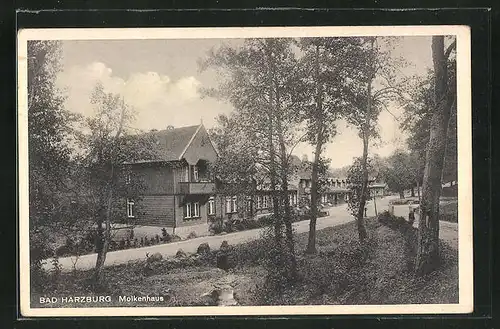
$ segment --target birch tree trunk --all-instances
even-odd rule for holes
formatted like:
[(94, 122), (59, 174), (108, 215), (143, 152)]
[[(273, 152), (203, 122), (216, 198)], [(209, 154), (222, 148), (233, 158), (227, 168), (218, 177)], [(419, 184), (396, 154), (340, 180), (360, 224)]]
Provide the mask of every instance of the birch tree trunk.
[(364, 218), (364, 210), (366, 203), (366, 198), (368, 183), (368, 172), (367, 168), (368, 148), (368, 140), (367, 133), (366, 130), (363, 134), (363, 148), (362, 167), (363, 175), (361, 192), (358, 211), (357, 216), (357, 226), (360, 242), (365, 242), (367, 235)]
[[(112, 212), (114, 193), (113, 193), (115, 177), (115, 168), (116, 154), (118, 146), (118, 141), (121, 135), (123, 128), (125, 117), (125, 113), (126, 107), (124, 102), (122, 99), (122, 108), (120, 112), (120, 119), (118, 128), (112, 143), (111, 164), (109, 180), (107, 183), (108, 190), (105, 223), (104, 239), (102, 247), (98, 252), (94, 274), (94, 284), (99, 285), (103, 282), (103, 271), (107, 253), (108, 251), (111, 238), (111, 222)], [(102, 226), (102, 221), (98, 224), (100, 225), (99, 229), (101, 230)]]
[[(103, 234), (103, 242), (102, 246), (98, 251), (95, 269), (94, 274), (94, 282), (97, 286), (103, 282), (103, 271), (107, 253), (108, 252), (111, 234), (111, 215), (112, 207), (113, 191), (111, 187), (108, 192), (107, 200), (106, 217), (104, 221), (105, 227)], [(102, 223), (98, 224), (102, 227)]]
[(318, 117), (316, 118), (317, 122), (316, 127), (317, 125), (316, 143), (314, 159), (312, 168), (311, 191), (311, 217), (309, 226), (308, 243), (306, 250), (306, 253), (313, 254), (317, 252), (316, 247), (316, 225), (318, 213), (318, 170), (323, 141), (323, 131), (322, 112), (323, 110), (321, 85), (319, 79), (319, 45), (316, 45), (315, 62), (316, 97), (316, 104)]
[[(357, 217), (357, 225), (359, 238), (361, 242), (365, 242), (367, 235), (364, 218), (364, 212), (368, 190), (368, 170), (367, 166), (368, 156), (369, 134), (370, 130), (370, 120), (372, 109), (372, 87), (375, 71), (373, 60), (372, 59), (369, 68), (370, 69), (367, 85), (367, 90), (366, 94), (367, 100), (365, 121), (362, 130), (363, 144), (362, 167), (362, 185), (359, 206)], [(373, 55), (375, 38), (370, 39), (372, 55)]]
[(420, 211), (417, 254), (415, 268), (416, 275), (424, 275), (436, 269), (439, 265), (439, 202), (442, 186), (441, 180), (444, 164), (444, 160), (446, 144), (446, 139), (451, 107), (453, 106), (454, 99), (448, 91), (447, 57), (444, 51), (444, 36), (432, 36), (432, 51), (435, 79), (435, 86), (434, 95), (436, 108), (432, 116), (430, 126), (430, 136), (426, 156), (426, 162), (422, 187), (422, 197), (420, 205)]

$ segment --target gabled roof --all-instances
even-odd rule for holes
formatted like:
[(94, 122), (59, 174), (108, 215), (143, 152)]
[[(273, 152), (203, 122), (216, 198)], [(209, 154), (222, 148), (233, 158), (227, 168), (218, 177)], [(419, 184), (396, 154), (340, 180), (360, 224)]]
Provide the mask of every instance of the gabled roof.
[(202, 125), (195, 125), (193, 126), (189, 126), (177, 128), (173, 128), (157, 131), (151, 131), (145, 134), (153, 137), (157, 140), (158, 156), (158, 161), (171, 161), (180, 160), (191, 142), (194, 138)]

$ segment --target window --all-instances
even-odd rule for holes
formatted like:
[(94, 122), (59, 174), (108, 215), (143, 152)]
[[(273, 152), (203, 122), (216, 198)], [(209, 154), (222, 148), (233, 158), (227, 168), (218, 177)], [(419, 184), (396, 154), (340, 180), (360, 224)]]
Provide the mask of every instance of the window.
[(237, 197), (235, 196), (231, 197), (226, 197), (226, 213), (233, 213), (237, 212)]
[(199, 202), (193, 202), (189, 203), (186, 203), (184, 207), (184, 218), (193, 218), (200, 217), (200, 207)]
[(262, 208), (267, 209), (268, 207), (268, 200), (269, 196), (265, 195), (264, 197), (263, 195), (263, 201)]
[(262, 196), (260, 195), (258, 196), (257, 197), (257, 204), (256, 208), (259, 209), (263, 208), (262, 207)]
[(127, 216), (128, 218), (132, 218), (136, 217), (134, 215), (135, 213), (134, 208), (135, 204), (134, 200), (130, 199), (127, 199)]
[(237, 212), (237, 197), (235, 196), (233, 196), (232, 201), (232, 212)]
[(190, 168), (189, 164), (186, 168), (185, 166), (185, 182), (189, 182), (190, 181), (189, 177), (190, 175), (189, 173), (190, 169), (188, 168)]
[(201, 216), (199, 215), (200, 211), (199, 213), (200, 207), (199, 202), (194, 202), (193, 205), (193, 216), (191, 217), (197, 217)]
[(210, 197), (208, 203), (208, 215), (215, 215), (215, 202), (214, 197)]
[(126, 175), (125, 182), (127, 185), (131, 183), (131, 173), (127, 173)]
[(246, 212), (248, 213), (252, 213), (253, 211), (253, 201), (251, 197), (247, 197), (246, 208)]
[(184, 215), (185, 218), (191, 218), (192, 208), (192, 204), (190, 203), (186, 203), (184, 209), (185, 212)]
[(195, 165), (196, 166), (192, 166), (193, 174), (193, 180), (194, 182), (198, 182), (199, 180), (199, 171), (197, 166)]

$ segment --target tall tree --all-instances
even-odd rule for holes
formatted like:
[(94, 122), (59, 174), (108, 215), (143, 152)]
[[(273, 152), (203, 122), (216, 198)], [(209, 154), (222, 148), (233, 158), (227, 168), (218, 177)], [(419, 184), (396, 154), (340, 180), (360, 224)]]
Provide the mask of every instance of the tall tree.
[(28, 46), (28, 125), (29, 167), (30, 183), (29, 187), (30, 199), (30, 215), (33, 220), (47, 222), (47, 220), (53, 221), (51, 210), (56, 209), (58, 192), (64, 185), (64, 178), (67, 176), (71, 151), (69, 145), (71, 137), (71, 123), (74, 118), (64, 108), (64, 94), (55, 85), (56, 75), (59, 71), (60, 46), (58, 42), (52, 41), (29, 41)]
[(390, 190), (399, 193), (401, 199), (404, 199), (404, 191), (413, 187), (416, 180), (413, 162), (413, 160), (410, 156), (410, 154), (401, 150), (395, 150), (388, 158), (387, 164), (383, 171), (384, 180), (387, 184)]
[(300, 40), (300, 47), (303, 53), (301, 63), (307, 73), (303, 77), (305, 90), (310, 100), (304, 108), (304, 117), (306, 124), (308, 142), (315, 147), (311, 179), (311, 215), (307, 249), (306, 253), (316, 253), (316, 223), (318, 212), (319, 195), (318, 191), (319, 169), (324, 146), (336, 133), (336, 121), (340, 116), (340, 112), (345, 104), (342, 94), (344, 82), (352, 73), (352, 67), (360, 46), (360, 40), (356, 38), (305, 38)]
[(360, 241), (364, 241), (367, 236), (364, 220), (364, 210), (368, 194), (368, 182), (369, 178), (368, 165), (369, 142), (378, 136), (376, 125), (379, 113), (383, 109), (388, 110), (388, 104), (395, 101), (400, 101), (404, 98), (407, 79), (401, 75), (400, 67), (404, 65), (403, 61), (391, 56), (390, 45), (394, 40), (377, 37), (367, 37), (362, 39), (364, 43), (364, 52), (360, 52), (359, 58), (360, 66), (357, 78), (349, 81), (350, 108), (343, 112), (348, 123), (356, 127), (363, 142), (363, 148), (361, 160), (362, 177), (363, 177), (359, 195), (358, 210), (356, 218), (359, 237)]
[(91, 217), (95, 219), (96, 239), (95, 238), (97, 257), (93, 278), (93, 283), (98, 287), (104, 283), (103, 269), (111, 240), (112, 223), (123, 221), (125, 214), (125, 199), (129, 198), (136, 199), (140, 196), (141, 182), (134, 179), (127, 179), (126, 164), (138, 160), (154, 159), (158, 155), (152, 136), (147, 134), (138, 136), (134, 136), (126, 129), (133, 118), (133, 109), (124, 102), (123, 98), (119, 95), (107, 92), (101, 84), (97, 84), (91, 96), (91, 103), (95, 110), (95, 115), (86, 118), (83, 131), (79, 137), (81, 151), (77, 159), (79, 167), (74, 180), (80, 184), (81, 199), (85, 199), (91, 212)]
[(448, 61), (449, 57), (456, 46), (456, 39), (445, 49), (445, 36), (433, 36), (431, 45), (434, 71), (434, 93), (433, 97), (434, 109), (430, 123), (430, 132), (426, 155), (426, 162), (422, 190), (422, 196), (420, 207), (418, 245), (415, 269), (417, 275), (424, 275), (435, 269), (439, 264), (439, 202), (442, 186), (442, 181), (447, 135), (451, 110), (455, 106), (456, 98), (452, 91), (456, 88), (456, 84), (453, 80), (450, 84), (448, 73)]
[[(434, 75), (433, 70), (430, 70), (425, 77), (412, 88), (411, 97), (412, 101), (407, 103), (404, 108), (403, 117), (400, 127), (408, 133), (407, 143), (408, 147), (418, 164), (419, 177), (421, 185), (425, 165), (427, 145), (428, 145), (430, 134), (430, 125), (434, 109), (433, 98), (434, 100)], [(455, 103), (451, 109), (450, 117), (448, 126), (445, 157), (443, 171), (443, 182), (452, 182), (457, 180), (457, 108)], [(456, 62), (452, 53), (447, 61), (448, 79), (449, 85), (452, 85), (456, 79)], [(449, 92), (456, 94), (456, 89), (450, 89)]]
[(234, 115), (245, 134), (247, 143), (253, 143), (257, 151), (257, 160), (260, 166), (267, 171), (273, 202), (275, 243), (280, 244), (283, 236), (289, 259), (290, 278), (295, 278), (297, 275), (290, 206), (288, 202), (288, 182), (291, 170), (290, 165), (290, 151), (297, 142), (295, 129), (300, 117), (299, 112), (302, 100), (300, 71), (293, 47), (294, 39), (273, 38), (271, 39), (246, 39), (241, 46), (223, 46), (211, 52), (201, 64), (202, 69), (214, 68), (222, 75), (217, 88), (204, 91), (209, 95), (228, 100), (235, 109)]
[(28, 111), (28, 155), (29, 177), (29, 200), (30, 260), (32, 272), (31, 282), (35, 286), (43, 284), (41, 265), (42, 260), (53, 255), (49, 244), (54, 238), (54, 230), (62, 224), (66, 218), (64, 196), (66, 179), (70, 168), (71, 153), (70, 144), (72, 137), (72, 123), (77, 119), (64, 109), (65, 95), (56, 87), (56, 77), (60, 69), (60, 44), (55, 41), (28, 41), (27, 53)]

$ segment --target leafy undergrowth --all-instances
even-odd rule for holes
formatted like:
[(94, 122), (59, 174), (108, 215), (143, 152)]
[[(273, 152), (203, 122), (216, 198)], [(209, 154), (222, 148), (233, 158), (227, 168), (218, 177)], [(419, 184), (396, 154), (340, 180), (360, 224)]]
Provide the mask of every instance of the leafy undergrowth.
[[(263, 239), (232, 247), (229, 253), (229, 270), (225, 271), (216, 267), (217, 259), (215, 251), (203, 256), (193, 255), (178, 259), (168, 259), (149, 264), (143, 260), (104, 269), (107, 285), (97, 292), (87, 282), (92, 272), (82, 271), (61, 274), (56, 283), (46, 286), (38, 293), (32, 293), (32, 307), (149, 306), (185, 306), (210, 305), (202, 295), (210, 291), (215, 283), (221, 281), (230, 282), (240, 305), (309, 305), (348, 304), (458, 303), (458, 252), (445, 244), (441, 243), (442, 264), (440, 269), (422, 278), (414, 277), (411, 270), (414, 255), (412, 246), (413, 241), (396, 229), (390, 228), (374, 220), (368, 220), (369, 241), (363, 246), (359, 244), (355, 223), (351, 222), (340, 226), (324, 229), (317, 232), (317, 255), (307, 255), (298, 252), (297, 258), (300, 277), (296, 283), (279, 290), (272, 288), (266, 280), (267, 272), (263, 262), (266, 247)], [(61, 302), (61, 296), (81, 296), (110, 296), (110, 302), (102, 303)], [(163, 301), (120, 301), (119, 296), (161, 296)], [(306, 250), (307, 233), (297, 234), (296, 251)], [(40, 303), (40, 296), (59, 298), (56, 303)]]

